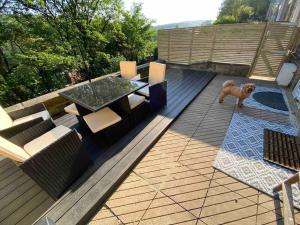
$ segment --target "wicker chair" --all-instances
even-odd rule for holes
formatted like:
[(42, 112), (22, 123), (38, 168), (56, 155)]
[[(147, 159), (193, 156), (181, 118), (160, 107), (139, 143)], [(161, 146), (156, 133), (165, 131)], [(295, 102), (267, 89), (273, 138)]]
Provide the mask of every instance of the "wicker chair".
[(0, 137), (0, 154), (17, 162), (21, 169), (40, 185), (53, 199), (58, 199), (77, 178), (81, 176), (91, 163), (91, 162), (87, 154), (83, 148), (80, 137), (76, 131), (63, 126), (56, 127), (51, 120), (46, 120), (12, 137), (8, 140)]
[(140, 80), (140, 81), (147, 82), (149, 85), (139, 90), (137, 93), (144, 96), (148, 99), (149, 99), (151, 109), (153, 110), (157, 110), (161, 108), (167, 104), (167, 82), (165, 78), (166, 66), (167, 65), (159, 63), (153, 62), (151, 62), (149, 68), (149, 76), (146, 78)]
[(35, 125), (41, 122), (50, 118), (51, 118), (50, 115), (45, 107), (42, 103), (41, 103), (26, 108), (11, 112), (7, 113), (0, 105), (0, 136), (4, 137), (5, 138), (9, 138)]

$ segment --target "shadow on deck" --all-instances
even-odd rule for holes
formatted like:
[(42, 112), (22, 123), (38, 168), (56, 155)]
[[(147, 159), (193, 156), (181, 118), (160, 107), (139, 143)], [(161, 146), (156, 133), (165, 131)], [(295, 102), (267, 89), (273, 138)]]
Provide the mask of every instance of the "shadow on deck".
[[(101, 141), (94, 137), (88, 136), (84, 138), (84, 142), (89, 152), (94, 160), (94, 165), (61, 197), (56, 203), (42, 190), (10, 160), (4, 159), (0, 161), (0, 185), (1, 189), (0, 194), (0, 224), (31, 224), (43, 214), (57, 224), (84, 224), (90, 219), (125, 177), (128, 173), (153, 145), (170, 125), (173, 121), (206, 86), (215, 76), (209, 73), (189, 70), (168, 69), (167, 73), (168, 87), (168, 105), (157, 114), (149, 116), (134, 129), (117, 142), (110, 146), (102, 146)], [(58, 125), (64, 125), (70, 127), (78, 127), (78, 122), (75, 116), (66, 115), (54, 121)]]

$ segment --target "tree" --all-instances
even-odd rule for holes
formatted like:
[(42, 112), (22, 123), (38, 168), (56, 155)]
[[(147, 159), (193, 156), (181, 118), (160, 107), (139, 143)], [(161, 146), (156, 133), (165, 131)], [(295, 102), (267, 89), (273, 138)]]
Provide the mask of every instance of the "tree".
[(132, 60), (142, 61), (146, 57), (153, 54), (153, 50), (155, 46), (154, 37), (155, 39), (155, 31), (152, 27), (152, 21), (146, 18), (142, 13), (142, 4), (135, 4), (130, 12), (123, 12), (123, 19), (121, 22), (122, 31), (125, 37), (122, 51), (121, 52), (127, 59)]
[(229, 24), (236, 23), (236, 18), (235, 20), (234, 16), (229, 16), (223, 15), (225, 16), (219, 16), (215, 22), (214, 20), (214, 24)]
[(229, 22), (230, 24), (232, 21), (227, 19), (229, 19), (229, 17), (226, 19), (223, 17), (225, 16), (233, 16), (235, 20), (235, 22), (239, 23), (240, 22), (247, 22), (249, 19), (254, 18), (257, 20), (264, 20), (265, 16), (267, 12), (270, 1), (271, 0), (224, 0), (224, 1), (221, 6), (221, 7), (216, 23), (220, 23), (221, 20), (225, 23)]
[(128, 12), (122, 8), (121, 0), (42, 0), (0, 0), (0, 103), (4, 106), (20, 102), (65, 86), (68, 81), (68, 74), (75, 74), (88, 79), (118, 70), (120, 60), (136, 60), (141, 62), (152, 53), (155, 46), (153, 29), (150, 21), (142, 14), (140, 5), (134, 6), (132, 11)]

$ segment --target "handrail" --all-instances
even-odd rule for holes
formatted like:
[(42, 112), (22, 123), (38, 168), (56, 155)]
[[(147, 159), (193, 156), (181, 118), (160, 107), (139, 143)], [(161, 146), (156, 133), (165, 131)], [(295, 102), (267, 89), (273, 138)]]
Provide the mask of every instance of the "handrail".
[[(73, 85), (69, 85), (61, 89), (56, 90), (52, 92), (30, 99), (26, 101), (13, 105), (6, 108), (4, 109), (8, 112), (13, 111), (20, 109), (39, 103), (44, 103), (44, 102), (59, 96), (58, 93), (75, 87), (80, 86), (87, 83), (89, 81), (83, 81), (81, 82)], [(92, 79), (92, 81), (93, 81), (109, 76), (118, 76), (120, 75), (120, 71), (119, 71), (112, 73), (97, 77)], [(139, 70), (145, 69), (145, 68), (149, 67), (149, 63), (145, 63), (145, 64), (138, 65), (137, 68)]]
[(287, 179), (282, 183), (273, 188), (273, 192), (275, 193), (282, 190), (283, 200), (283, 211), (284, 215), (283, 216), (285, 225), (295, 225), (295, 218), (293, 204), (293, 200), (292, 189), (291, 185), (300, 181), (300, 174), (299, 172)]
[(296, 183), (300, 181), (300, 174), (299, 172), (295, 174), (294, 175), (287, 179), (282, 183), (274, 187), (273, 190), (274, 193), (278, 192), (282, 190), (282, 187), (284, 183), (287, 184), (291, 185), (292, 184)]

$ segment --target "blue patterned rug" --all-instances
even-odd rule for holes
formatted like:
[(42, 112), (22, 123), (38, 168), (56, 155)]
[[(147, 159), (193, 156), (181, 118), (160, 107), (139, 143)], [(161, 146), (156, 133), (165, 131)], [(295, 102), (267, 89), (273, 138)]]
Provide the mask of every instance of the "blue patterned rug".
[[(273, 195), (272, 188), (282, 182), (295, 173), (295, 172), (263, 160), (263, 132), (264, 128), (267, 128), (289, 134), (294, 135), (296, 134), (296, 128), (259, 119), (251, 117), (238, 113), (234, 113), (233, 117), (225, 138), (216, 158), (214, 163), (214, 167), (219, 170), (269, 195)], [(300, 208), (300, 191), (298, 185), (293, 185), (294, 205), (298, 208)]]
[[(253, 94), (260, 92), (273, 92), (282, 94), (282, 92), (279, 88), (265, 87), (261, 86), (257, 86), (255, 90), (248, 98), (243, 101), (244, 105), (251, 108), (255, 108), (263, 110), (271, 111), (272, 112), (279, 113), (287, 115), (289, 115), (289, 112), (287, 111), (276, 109), (272, 108), (258, 102), (253, 98)], [(243, 86), (242, 84), (241, 87)]]

